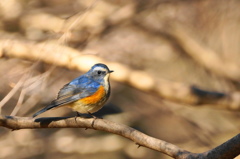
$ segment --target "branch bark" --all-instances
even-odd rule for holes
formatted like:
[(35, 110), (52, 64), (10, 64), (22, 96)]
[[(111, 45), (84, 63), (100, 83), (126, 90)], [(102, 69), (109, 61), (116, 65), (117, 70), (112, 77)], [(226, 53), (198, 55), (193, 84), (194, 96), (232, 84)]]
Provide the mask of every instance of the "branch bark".
[(213, 149), (203, 153), (192, 153), (188, 151), (182, 149), (172, 144), (159, 139), (154, 138), (128, 126), (103, 119), (88, 118), (74, 117), (62, 117), (44, 118), (40, 118), (34, 119), (30, 117), (24, 117), (4, 116), (0, 115), (0, 126), (8, 128), (13, 130), (26, 129), (51, 128), (86, 128), (104, 131), (122, 136), (133, 141), (137, 144), (163, 153), (174, 158), (179, 159), (226, 159), (226, 158), (230, 159), (235, 157), (240, 154), (240, 133), (231, 139), (219, 146)]

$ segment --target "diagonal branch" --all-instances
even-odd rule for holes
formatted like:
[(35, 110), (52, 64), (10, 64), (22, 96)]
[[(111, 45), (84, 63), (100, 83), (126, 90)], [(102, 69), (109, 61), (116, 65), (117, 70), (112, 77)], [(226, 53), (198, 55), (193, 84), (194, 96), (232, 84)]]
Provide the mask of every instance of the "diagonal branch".
[(133, 141), (137, 144), (163, 153), (177, 159), (195, 159), (197, 158), (202, 159), (207, 158), (216, 159), (233, 158), (240, 154), (240, 134), (239, 134), (223, 144), (207, 152), (203, 153), (192, 153), (182, 149), (172, 144), (159, 139), (154, 138), (128, 126), (103, 119), (85, 118), (78, 117), (44, 118), (39, 118), (35, 119), (28, 117), (0, 116), (0, 126), (15, 130), (22, 129), (50, 128), (86, 128), (104, 131), (122, 136), (129, 139)]
[(0, 58), (5, 56), (9, 57), (32, 60), (38, 60), (59, 66), (63, 66), (70, 69), (74, 69), (82, 71), (86, 71), (93, 65), (100, 62), (105, 63), (112, 69), (118, 73), (113, 74), (111, 78), (117, 81), (121, 82), (125, 82), (138, 89), (149, 92), (155, 92), (162, 97), (169, 100), (175, 101), (192, 105), (212, 104), (213, 106), (217, 106), (220, 108), (232, 110), (240, 110), (240, 92), (218, 92), (202, 90), (196, 87), (182, 83), (174, 82), (162, 79), (157, 80), (152, 77), (148, 74), (142, 71), (133, 70), (121, 64), (117, 63), (112, 63), (108, 62), (103, 59), (96, 56), (85, 54), (85, 51), (81, 52), (72, 48), (62, 45), (51, 43), (43, 44), (45, 43), (37, 43), (24, 42), (16, 40), (8, 40), (10, 41), (4, 40), (0, 40)]
[(236, 81), (239, 81), (240, 77), (239, 69), (239, 65), (238, 64), (220, 57), (218, 53), (215, 52), (206, 46), (205, 46), (192, 37), (187, 31), (188, 29), (184, 28), (181, 26), (177, 24), (172, 24), (171, 27), (167, 27), (166, 32), (176, 40), (179, 44), (185, 51), (185, 52), (197, 62), (208, 70), (226, 78)]

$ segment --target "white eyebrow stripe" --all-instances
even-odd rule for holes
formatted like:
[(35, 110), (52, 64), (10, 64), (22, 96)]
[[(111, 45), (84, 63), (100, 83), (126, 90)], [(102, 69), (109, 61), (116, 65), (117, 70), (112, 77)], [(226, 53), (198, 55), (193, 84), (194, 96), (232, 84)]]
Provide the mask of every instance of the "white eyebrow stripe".
[(102, 67), (96, 67), (92, 70), (96, 71), (94, 70), (106, 71), (108, 70)]

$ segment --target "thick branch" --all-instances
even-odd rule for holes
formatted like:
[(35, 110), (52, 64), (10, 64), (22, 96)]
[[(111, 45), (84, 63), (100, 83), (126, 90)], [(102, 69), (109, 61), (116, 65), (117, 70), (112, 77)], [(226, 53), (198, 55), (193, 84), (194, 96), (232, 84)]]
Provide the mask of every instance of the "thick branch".
[(33, 60), (40, 60), (44, 62), (52, 64), (82, 71), (86, 71), (93, 65), (100, 62), (105, 63), (112, 69), (117, 73), (112, 74), (111, 78), (117, 81), (129, 83), (129, 84), (138, 89), (145, 91), (155, 92), (162, 97), (167, 99), (176, 101), (191, 105), (212, 104), (213, 106), (217, 105), (221, 108), (233, 110), (240, 110), (240, 93), (238, 92), (220, 93), (222, 92), (212, 92), (198, 89), (197, 87), (193, 87), (182, 83), (175, 82), (171, 82), (167, 80), (161, 79), (156, 80), (148, 74), (142, 71), (133, 70), (121, 64), (117, 63), (110, 63), (105, 61), (97, 56), (89, 55), (84, 54), (84, 53), (66, 46), (61, 45), (54, 43), (38, 44), (30, 43), (14, 40), (0, 40), (0, 57), (3, 56)]
[(107, 120), (101, 119), (73, 117), (71, 118), (41, 118), (35, 119), (27, 117), (0, 116), (0, 126), (15, 130), (20, 129), (24, 129), (47, 128), (87, 128), (104, 131), (122, 136), (131, 140), (135, 142), (136, 144), (161, 152), (174, 158), (181, 159), (209, 158), (214, 159), (235, 158), (240, 152), (240, 134), (231, 139), (223, 144), (207, 152), (197, 154), (189, 152), (178, 147), (170, 143), (165, 142), (165, 141), (154, 138), (143, 133), (139, 131), (125, 125), (112, 122)]

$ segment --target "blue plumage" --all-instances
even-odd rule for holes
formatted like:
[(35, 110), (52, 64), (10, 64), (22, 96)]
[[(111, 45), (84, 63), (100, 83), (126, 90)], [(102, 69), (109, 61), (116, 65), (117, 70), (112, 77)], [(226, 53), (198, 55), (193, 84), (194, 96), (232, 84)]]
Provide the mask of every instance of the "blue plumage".
[[(68, 105), (72, 105), (74, 110), (75, 110), (81, 113), (92, 113), (99, 110), (101, 108), (108, 98), (110, 94), (110, 85), (108, 79), (111, 72), (106, 65), (102, 64), (96, 64), (85, 74), (81, 76), (76, 78), (69, 83), (65, 85), (64, 86), (59, 92), (57, 98), (58, 99), (53, 100), (51, 104), (34, 114), (33, 117), (34, 117), (50, 109), (55, 108), (62, 106)], [(84, 102), (78, 102), (85, 98), (88, 100), (91, 100), (88, 98), (95, 98), (99, 100), (95, 105), (83, 103)], [(104, 91), (99, 92), (101, 85), (104, 89)], [(96, 97), (94, 96), (99, 95)]]

